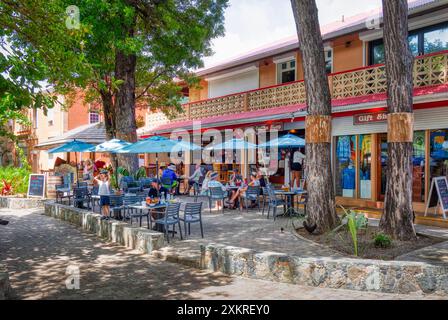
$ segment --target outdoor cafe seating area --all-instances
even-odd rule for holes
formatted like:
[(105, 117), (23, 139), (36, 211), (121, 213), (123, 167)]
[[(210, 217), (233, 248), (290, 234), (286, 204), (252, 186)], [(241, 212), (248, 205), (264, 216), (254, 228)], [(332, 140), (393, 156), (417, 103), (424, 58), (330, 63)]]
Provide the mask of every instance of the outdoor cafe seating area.
[[(108, 184), (107, 204), (102, 204), (101, 181), (96, 178), (85, 179), (68, 174), (64, 175), (62, 184), (56, 186), (56, 202), (90, 210), (102, 214), (103, 218), (119, 220), (165, 233), (167, 240), (178, 233), (180, 240), (191, 235), (191, 224), (199, 224), (201, 238), (207, 231), (202, 218), (204, 212), (213, 213), (212, 209), (227, 215), (226, 208), (231, 214), (233, 209), (239, 214), (255, 210), (268, 219), (275, 219), (279, 216), (305, 216), (307, 199), (306, 180), (301, 180), (299, 188), (277, 187), (269, 183), (269, 179), (260, 170), (250, 173), (250, 182), (243, 178), (240, 172), (235, 171), (234, 180), (224, 186), (219, 180), (219, 174), (212, 170), (203, 172), (199, 165), (200, 176), (191, 181), (187, 194), (179, 194), (179, 183), (168, 182), (165, 176), (159, 177), (159, 170), (156, 177), (138, 177), (132, 172), (128, 175), (121, 175), (116, 171), (112, 174), (117, 182), (114, 186)], [(183, 150), (194, 150), (199, 147), (179, 141), (175, 141), (162, 137), (154, 137), (132, 144), (115, 139), (96, 146), (91, 145), (75, 140), (48, 152), (97, 152), (120, 153), (159, 153)], [(224, 149), (254, 149), (258, 147), (243, 140), (234, 139), (218, 147)], [(274, 142), (281, 148), (283, 143), (288, 142), (288, 147), (305, 144), (302, 138), (292, 142), (290, 136), (286, 136), (284, 140), (278, 139)], [(107, 206), (107, 214), (102, 210)], [(157, 169), (160, 164), (156, 161)]]
[[(187, 237), (191, 231), (191, 224), (198, 224), (202, 238), (207, 227), (203, 225), (202, 214), (207, 213), (219, 212), (230, 217), (254, 210), (266, 216), (266, 218), (275, 220), (279, 216), (304, 216), (306, 212), (306, 191), (302, 189), (293, 190), (277, 189), (268, 183), (265, 187), (255, 186), (248, 186), (238, 201), (239, 210), (229, 211), (225, 204), (230, 199), (233, 190), (239, 187), (228, 185), (224, 191), (220, 188), (212, 187), (207, 194), (200, 194), (194, 191), (202, 189), (202, 185), (198, 184), (196, 188), (192, 188), (190, 195), (179, 195), (174, 192), (157, 199), (147, 197), (150, 188), (151, 178), (142, 178), (135, 180), (131, 177), (122, 177), (119, 190), (112, 190), (110, 197), (110, 218), (126, 222), (133, 225), (164, 232), (169, 242), (169, 234), (179, 234), (180, 239)], [(101, 214), (100, 197), (98, 193), (98, 186), (90, 185), (86, 182), (80, 182), (70, 185), (66, 184), (57, 186), (56, 197), (56, 202), (90, 210)], [(69, 181), (68, 175), (64, 180)]]

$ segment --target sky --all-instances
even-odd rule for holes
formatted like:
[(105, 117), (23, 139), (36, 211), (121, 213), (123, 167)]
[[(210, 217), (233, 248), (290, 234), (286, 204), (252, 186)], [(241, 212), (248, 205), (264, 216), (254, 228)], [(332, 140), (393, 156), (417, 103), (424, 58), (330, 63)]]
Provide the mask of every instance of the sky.
[[(296, 34), (295, 24), (291, 6), (290, 0), (230, 0), (230, 5), (227, 9), (225, 15), (225, 36), (214, 40), (213, 45), (214, 56), (204, 58), (205, 67), (230, 59), (241, 54), (252, 50), (264, 45)], [(375, 9), (381, 6), (381, 0), (316, 0), (319, 12), (319, 19), (321, 26), (337, 20), (341, 20), (343, 15), (346, 17)]]

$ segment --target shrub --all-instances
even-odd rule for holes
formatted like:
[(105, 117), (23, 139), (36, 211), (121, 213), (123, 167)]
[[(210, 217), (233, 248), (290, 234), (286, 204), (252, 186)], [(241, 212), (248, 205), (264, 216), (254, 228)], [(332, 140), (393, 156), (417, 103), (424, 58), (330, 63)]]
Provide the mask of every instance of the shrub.
[(389, 248), (392, 244), (392, 239), (387, 235), (383, 233), (379, 233), (375, 235), (374, 239), (374, 243), (375, 247), (384, 248)]
[(26, 167), (19, 168), (15, 167), (10, 166), (6, 167), (0, 167), (0, 180), (2, 183), (2, 187), (5, 184), (11, 185), (11, 194), (26, 194), (27, 192), (29, 176), (32, 172)]

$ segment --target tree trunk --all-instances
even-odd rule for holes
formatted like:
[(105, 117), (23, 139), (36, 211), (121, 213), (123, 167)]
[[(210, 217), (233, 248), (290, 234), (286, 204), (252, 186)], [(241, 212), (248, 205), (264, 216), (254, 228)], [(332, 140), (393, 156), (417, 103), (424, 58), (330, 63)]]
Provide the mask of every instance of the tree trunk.
[(100, 93), (102, 101), (105, 126), (107, 140), (111, 140), (111, 139), (115, 138), (115, 131), (116, 133), (115, 123), (114, 118), (115, 120), (115, 108), (114, 106), (112, 94), (107, 91), (101, 89)]
[[(102, 99), (103, 111), (105, 126), (107, 140), (114, 139), (116, 135), (115, 118), (115, 107), (113, 102), (113, 98), (112, 94), (108, 91), (104, 90), (100, 90), (100, 94)], [(116, 165), (117, 161), (117, 156), (114, 152), (109, 154), (111, 161), (111, 165), (115, 173), (117, 169)]]
[[(137, 140), (135, 112), (135, 80), (136, 58), (135, 54), (128, 54), (120, 50), (117, 50), (115, 58), (115, 78), (123, 81), (116, 94), (115, 109), (116, 138), (130, 142), (136, 142)], [(138, 168), (138, 155), (134, 154), (118, 154), (119, 165), (129, 170), (129, 172), (135, 172)]]
[(306, 123), (306, 174), (309, 200), (307, 205), (308, 219), (308, 224), (317, 224), (316, 232), (321, 234), (335, 227), (339, 220), (335, 210), (334, 190), (331, 163), (331, 98), (325, 66), (324, 49), (319, 24), (316, 4), (314, 0), (291, 0), (292, 7), (296, 23), (300, 49), (302, 53), (308, 111)]
[(404, 240), (413, 240), (417, 238), (413, 224), (412, 189), (412, 165), (413, 143), (413, 79), (412, 75), (413, 59), (408, 42), (408, 6), (406, 0), (383, 0), (385, 57), (386, 61), (387, 88), (388, 98), (387, 102), (388, 108), (388, 155), (387, 180), (384, 209), (380, 224), (380, 228), (395, 239)]

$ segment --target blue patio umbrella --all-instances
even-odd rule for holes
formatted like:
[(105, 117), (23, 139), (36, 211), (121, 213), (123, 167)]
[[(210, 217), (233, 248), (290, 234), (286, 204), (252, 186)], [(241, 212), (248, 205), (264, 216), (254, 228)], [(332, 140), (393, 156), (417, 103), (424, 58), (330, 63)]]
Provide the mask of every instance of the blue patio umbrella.
[(188, 143), (183, 141), (172, 140), (162, 136), (154, 136), (137, 142), (121, 149), (117, 150), (117, 153), (134, 153), (138, 154), (143, 153), (152, 153), (156, 154), (156, 161), (157, 179), (158, 177), (158, 154), (163, 153), (185, 151), (201, 150), (202, 148), (192, 143)]
[(279, 149), (285, 149), (303, 147), (306, 145), (305, 140), (292, 134), (287, 134), (283, 136), (259, 145), (260, 148), (275, 147)]
[[(63, 145), (52, 149), (48, 150), (48, 153), (74, 152), (75, 154), (75, 160), (77, 166), (77, 152), (90, 152), (89, 150), (94, 147), (94, 145), (78, 140), (74, 139), (74, 140)], [(78, 174), (78, 170), (76, 167), (76, 175), (78, 186), (79, 184)]]
[(107, 153), (115, 153), (120, 149), (125, 147), (131, 145), (131, 143), (121, 140), (117, 139), (112, 139), (110, 140), (102, 143), (96, 146), (93, 146), (90, 150), (90, 152)]
[[(131, 143), (118, 139), (112, 139), (108, 141), (106, 141), (90, 149), (90, 152), (107, 153), (117, 153), (117, 151), (127, 146), (131, 146)], [(115, 177), (118, 184), (118, 160), (115, 156)]]
[(257, 145), (246, 141), (242, 139), (232, 138), (234, 139), (229, 140), (225, 142), (211, 145), (206, 148), (206, 150), (242, 150), (257, 149), (258, 147)]

